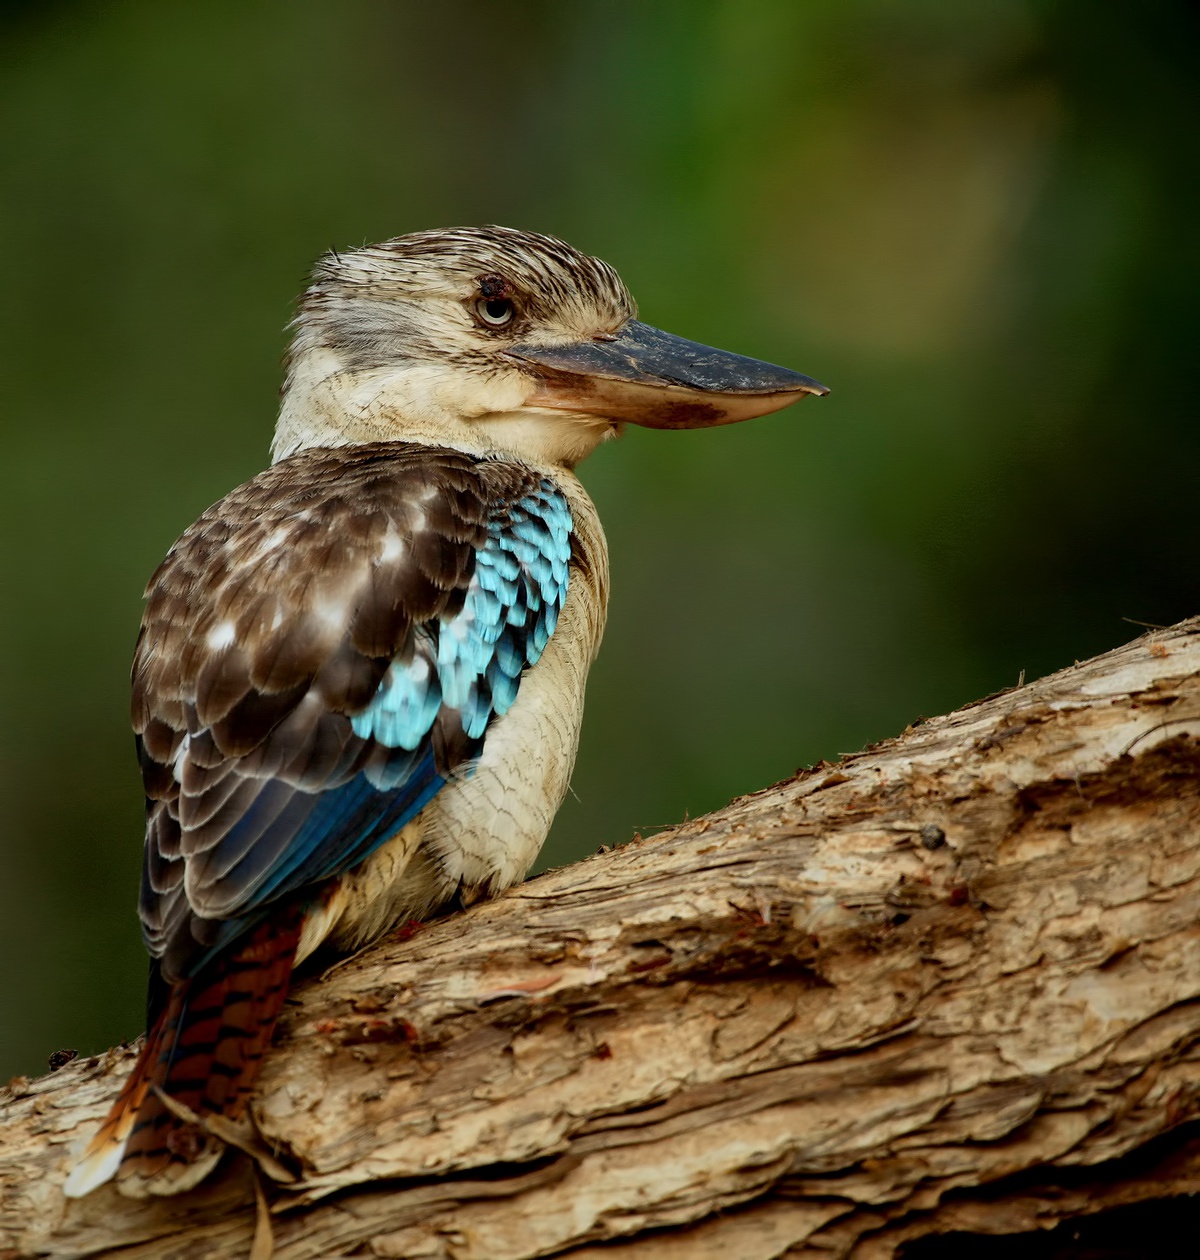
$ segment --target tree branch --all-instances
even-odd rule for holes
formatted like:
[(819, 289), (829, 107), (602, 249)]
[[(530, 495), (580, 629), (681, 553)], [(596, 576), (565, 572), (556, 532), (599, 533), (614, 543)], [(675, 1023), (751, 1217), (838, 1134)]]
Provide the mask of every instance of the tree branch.
[[(110, 1186), (69, 1204), (60, 1189), (68, 1157), (101, 1117), (134, 1055), (127, 1046), (0, 1092), (0, 1254), (226, 1257), (256, 1253), (294, 1258), (358, 1254), (479, 1260), (822, 1256), (888, 1257), (903, 1242), (954, 1230), (1000, 1233), (1034, 1229), (1104, 1208), (1200, 1191), (1200, 673), (1200, 618), (1032, 684), (909, 729), (898, 738), (736, 802), (714, 814), (535, 879), (496, 900), (384, 942), (297, 989), (263, 1074), (256, 1112), (266, 1171), (235, 1153), (199, 1191), (172, 1200), (127, 1201)], [(271, 1228), (256, 1209), (256, 1179), (265, 1185)]]

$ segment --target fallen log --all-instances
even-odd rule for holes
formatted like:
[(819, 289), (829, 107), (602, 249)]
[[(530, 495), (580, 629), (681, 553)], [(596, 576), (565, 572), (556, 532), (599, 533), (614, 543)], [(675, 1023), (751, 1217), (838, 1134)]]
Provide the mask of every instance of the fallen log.
[(172, 1199), (130, 1201), (108, 1186), (79, 1202), (61, 1196), (66, 1165), (108, 1106), (135, 1053), (129, 1045), (0, 1090), (0, 1256), (192, 1257), (445, 1257), (453, 1260), (884, 1257), (927, 1236), (1027, 1232), (1128, 1204), (1171, 1201), (1200, 1189), (1200, 619), (1193, 619), (1045, 679), (909, 728), (899, 737), (737, 801), (718, 812), (537, 878), (497, 899), (392, 938), (297, 986), (262, 1077), (253, 1130), (199, 1191)]

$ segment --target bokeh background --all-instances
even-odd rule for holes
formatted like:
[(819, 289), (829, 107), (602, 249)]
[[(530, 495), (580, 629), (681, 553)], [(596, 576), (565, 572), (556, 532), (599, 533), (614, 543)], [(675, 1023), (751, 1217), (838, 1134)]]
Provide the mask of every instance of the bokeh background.
[(31, 2), (0, 8), (0, 1075), (44, 1071), (47, 1053), (64, 1045), (89, 1053), (140, 1031), (144, 963), (134, 915), (142, 810), (126, 716), (127, 673), (145, 578), (196, 513), (265, 465), (291, 303), (317, 253), (431, 226), (494, 221), (556, 233), (618, 266), (651, 322), (700, 340), (792, 365), (831, 385), (832, 396), (744, 426), (688, 435), (635, 431), (582, 469), (611, 537), (615, 593), (574, 786), (544, 857), (552, 865), (707, 809), (933, 714), (1133, 638), (1136, 621), (1166, 623), (1197, 611), (1197, 151), (1198, 17), (1186, 0), (509, 0), (262, 0)]

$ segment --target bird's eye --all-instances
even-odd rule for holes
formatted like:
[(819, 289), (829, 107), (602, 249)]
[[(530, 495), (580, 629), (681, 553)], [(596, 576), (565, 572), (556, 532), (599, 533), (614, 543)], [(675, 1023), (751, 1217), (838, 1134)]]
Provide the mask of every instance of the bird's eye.
[(513, 302), (506, 298), (482, 298), (476, 304), (476, 310), (481, 320), (490, 327), (502, 327), (510, 323), (515, 315), (515, 308)]

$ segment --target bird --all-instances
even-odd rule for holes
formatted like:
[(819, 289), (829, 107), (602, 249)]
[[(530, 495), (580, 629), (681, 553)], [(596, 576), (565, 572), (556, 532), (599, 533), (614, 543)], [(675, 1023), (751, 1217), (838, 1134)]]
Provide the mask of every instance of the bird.
[(631, 295), (613, 267), (551, 236), (492, 225), (424, 231), (321, 257), (297, 306), (269, 467), (210, 507), (178, 539), (148, 583), (132, 669), (131, 715), (147, 805), (139, 918), (150, 961), (145, 1042), (109, 1113), (68, 1174), (64, 1192), (78, 1198), (111, 1180), (130, 1198), (183, 1193), (200, 1183), (222, 1156), (221, 1124), (242, 1123), (294, 969), (319, 948), (349, 955), (399, 925), (492, 896), (525, 879), (569, 785), (579, 737), (587, 674), (602, 641), (610, 567), (599, 515), (573, 470), (628, 423), (664, 430), (714, 427), (765, 414), (828, 389), (799, 372), (688, 341), (641, 322)]

